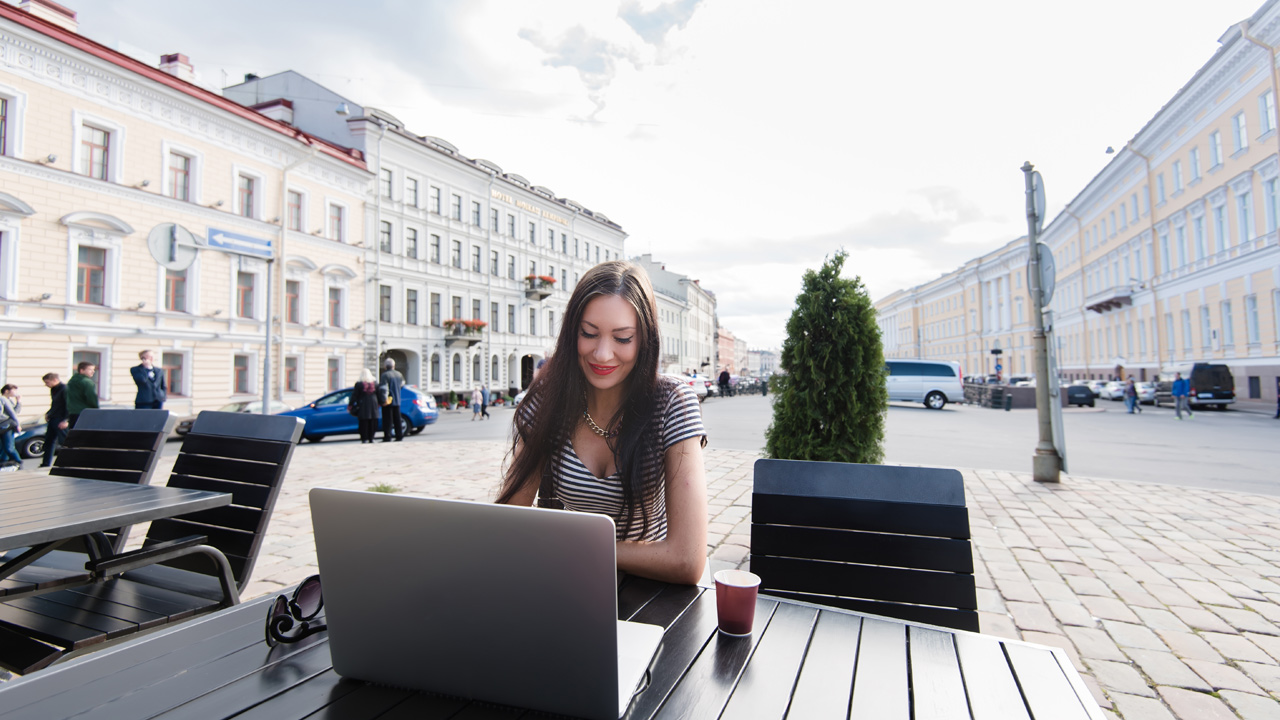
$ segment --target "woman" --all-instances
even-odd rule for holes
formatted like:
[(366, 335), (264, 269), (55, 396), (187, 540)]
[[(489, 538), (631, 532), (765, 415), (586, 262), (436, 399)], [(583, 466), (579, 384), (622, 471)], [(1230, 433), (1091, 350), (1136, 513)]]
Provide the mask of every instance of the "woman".
[(5, 384), (0, 390), (0, 471), (13, 471), (21, 468), (21, 458), (16, 449), (15, 440), (22, 431), (17, 413), (21, 408), (21, 397), (18, 393), (18, 388), (11, 384)]
[(483, 399), (481, 391), (479, 387), (475, 387), (472, 392), (470, 401), (473, 414), (472, 421), (474, 421), (478, 418), (482, 408), (482, 401)]
[(373, 443), (381, 413), (381, 408), (385, 403), (385, 395), (377, 384), (371, 371), (366, 368), (361, 371), (359, 380), (353, 388), (349, 405), (353, 414), (357, 417), (360, 437), (362, 443)]
[(497, 502), (512, 504), (554, 506), (611, 515), (617, 528), (617, 564), (622, 571), (664, 581), (692, 584), (700, 580), (706, 559), (707, 505), (702, 449), (706, 442), (697, 399), (690, 386), (658, 375), (660, 340), (653, 289), (643, 269), (622, 260), (595, 265), (581, 280), (570, 298), (553, 358), (535, 378), (517, 412), (512, 455)]

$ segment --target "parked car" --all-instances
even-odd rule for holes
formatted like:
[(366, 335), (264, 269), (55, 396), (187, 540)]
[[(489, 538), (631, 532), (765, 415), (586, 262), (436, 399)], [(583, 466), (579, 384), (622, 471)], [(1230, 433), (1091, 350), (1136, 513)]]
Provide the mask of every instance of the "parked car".
[(700, 402), (706, 399), (708, 393), (705, 381), (694, 377), (676, 373), (664, 373), (664, 376), (672, 378), (680, 382), (691, 386)]
[(1090, 389), (1094, 396), (1096, 398), (1100, 397), (1103, 389), (1106, 384), (1104, 381), (1096, 380), (1085, 380), (1083, 381), (1078, 381), (1086, 387)]
[[(325, 395), (304, 407), (281, 413), (283, 415), (302, 418), (305, 422), (302, 439), (312, 442), (318, 442), (329, 435), (358, 434), (357, 418), (349, 413), (347, 409), (352, 388), (345, 388)], [(401, 393), (401, 421), (406, 434), (417, 434), (438, 419), (439, 413), (433, 397), (420, 391), (414, 387), (405, 385)], [(377, 423), (381, 431), (381, 418)]]
[(1075, 405), (1095, 407), (1095, 398), (1090, 388), (1083, 385), (1070, 385), (1066, 387), (1066, 393), (1068, 406)]
[(1154, 382), (1141, 382), (1136, 384), (1139, 402), (1145, 404), (1154, 404), (1157, 390)]
[(1118, 381), (1109, 381), (1104, 386), (1100, 392), (1099, 397), (1115, 401), (1123, 400), (1124, 395), (1125, 383)]
[(1196, 363), (1177, 365), (1162, 371), (1157, 379), (1155, 405), (1173, 405), (1172, 394), (1172, 385), (1176, 373), (1180, 372), (1183, 378), (1190, 381), (1189, 403), (1192, 408), (1209, 407), (1224, 410), (1235, 401), (1234, 378), (1228, 366), (1224, 364)]
[[(262, 405), (261, 400), (247, 400), (229, 403), (217, 409), (218, 412), (239, 413), (250, 413), (257, 414), (261, 412)], [(179, 435), (186, 435), (190, 430), (197, 416), (193, 415), (180, 419), (173, 430)], [(271, 414), (279, 414), (293, 410), (293, 407), (277, 400), (271, 400), (269, 406)]]
[(29, 422), (22, 422), (21, 427), (25, 430), (15, 438), (15, 446), (20, 456), (25, 459), (41, 458), (44, 450), (44, 439), (47, 425), (44, 421), (32, 418)]
[(961, 368), (958, 362), (914, 360), (886, 360), (886, 383), (890, 400), (921, 402), (928, 408), (940, 410), (949, 402), (958, 402), (964, 399)]

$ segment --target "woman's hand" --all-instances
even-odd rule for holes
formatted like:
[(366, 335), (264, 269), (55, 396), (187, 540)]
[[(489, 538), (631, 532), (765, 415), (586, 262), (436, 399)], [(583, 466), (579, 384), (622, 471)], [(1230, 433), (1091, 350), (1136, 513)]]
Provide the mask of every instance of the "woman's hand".
[(700, 437), (693, 437), (678, 443), (667, 450), (664, 459), (666, 483), (665, 494), (667, 517), (667, 538), (660, 541), (620, 541), (617, 545), (617, 565), (625, 572), (671, 583), (696, 584), (702, 577), (706, 561), (707, 522), (707, 499), (705, 473)]

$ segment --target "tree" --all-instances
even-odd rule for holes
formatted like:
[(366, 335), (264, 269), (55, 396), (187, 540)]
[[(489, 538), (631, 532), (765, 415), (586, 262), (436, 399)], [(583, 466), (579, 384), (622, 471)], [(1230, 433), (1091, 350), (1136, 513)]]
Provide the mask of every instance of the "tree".
[(877, 464), (882, 461), (887, 397), (883, 348), (875, 310), (860, 278), (841, 278), (841, 271), (848, 254), (842, 250), (826, 260), (818, 271), (807, 270), (788, 325), (780, 362), (783, 375), (775, 377), (774, 419), (766, 434), (766, 454), (773, 458)]

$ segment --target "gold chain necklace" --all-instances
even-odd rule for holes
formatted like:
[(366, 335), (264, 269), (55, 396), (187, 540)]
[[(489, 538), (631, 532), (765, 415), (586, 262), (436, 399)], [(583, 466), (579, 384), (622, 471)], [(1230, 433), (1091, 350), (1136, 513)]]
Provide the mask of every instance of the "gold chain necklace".
[(617, 436), (620, 430), (621, 422), (618, 427), (611, 431), (607, 431), (603, 429), (593, 420), (588, 411), (584, 407), (583, 415), (590, 430), (602, 438), (608, 439)]

